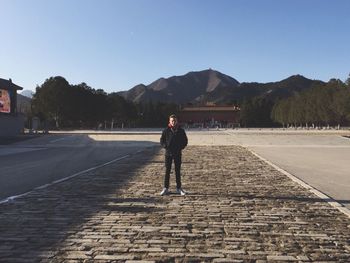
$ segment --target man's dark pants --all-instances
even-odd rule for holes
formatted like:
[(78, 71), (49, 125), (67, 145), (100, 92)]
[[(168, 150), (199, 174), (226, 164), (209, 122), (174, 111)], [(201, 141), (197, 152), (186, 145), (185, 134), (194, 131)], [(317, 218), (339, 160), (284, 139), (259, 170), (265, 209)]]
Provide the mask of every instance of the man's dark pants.
[(175, 167), (176, 181), (177, 188), (181, 188), (181, 177), (180, 173), (181, 165), (181, 152), (180, 154), (174, 155), (165, 155), (165, 162), (166, 170), (164, 182), (164, 186), (165, 188), (169, 188), (169, 185), (170, 173), (173, 160), (174, 160)]

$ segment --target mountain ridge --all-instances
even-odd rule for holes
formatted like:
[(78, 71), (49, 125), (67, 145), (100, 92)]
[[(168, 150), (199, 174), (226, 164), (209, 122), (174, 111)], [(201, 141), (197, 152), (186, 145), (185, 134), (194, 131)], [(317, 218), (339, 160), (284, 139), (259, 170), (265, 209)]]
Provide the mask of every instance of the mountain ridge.
[(159, 102), (182, 104), (204, 104), (208, 103), (223, 104), (230, 104), (257, 96), (265, 96), (273, 99), (284, 98), (310, 88), (315, 84), (325, 83), (318, 80), (312, 80), (298, 74), (289, 77), (280, 81), (264, 83), (252, 82), (243, 82), (241, 83), (234, 78), (218, 71), (210, 69), (199, 71), (191, 71), (183, 75), (166, 78), (162, 77), (154, 81), (148, 85), (140, 84), (126, 91), (117, 92), (126, 99), (135, 103), (144, 103), (148, 101)]

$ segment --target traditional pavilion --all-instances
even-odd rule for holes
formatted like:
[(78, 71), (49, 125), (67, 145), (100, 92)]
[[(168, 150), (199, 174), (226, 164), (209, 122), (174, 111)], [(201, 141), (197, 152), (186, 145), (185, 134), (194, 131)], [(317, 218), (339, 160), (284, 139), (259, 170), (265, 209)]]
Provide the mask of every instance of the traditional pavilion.
[(184, 107), (180, 110), (179, 114), (179, 122), (183, 125), (187, 127), (192, 127), (211, 128), (215, 127), (226, 128), (231, 127), (231, 128), (239, 126), (239, 116), (240, 108), (236, 106), (223, 106), (212, 104), (207, 104), (203, 106), (190, 106)]

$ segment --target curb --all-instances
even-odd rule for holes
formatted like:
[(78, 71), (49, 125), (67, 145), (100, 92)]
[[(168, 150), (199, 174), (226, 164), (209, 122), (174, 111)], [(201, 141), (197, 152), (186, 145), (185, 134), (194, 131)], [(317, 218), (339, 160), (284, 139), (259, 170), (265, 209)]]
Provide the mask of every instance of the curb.
[(350, 218), (350, 210), (329, 196), (325, 194), (318, 190), (299, 178), (293, 175), (281, 168), (264, 158), (256, 153), (252, 150), (246, 147), (243, 147), (246, 149), (254, 155), (283, 174), (285, 175), (293, 181), (297, 183), (308, 190), (309, 191), (317, 196), (325, 202), (337, 209), (344, 214)]

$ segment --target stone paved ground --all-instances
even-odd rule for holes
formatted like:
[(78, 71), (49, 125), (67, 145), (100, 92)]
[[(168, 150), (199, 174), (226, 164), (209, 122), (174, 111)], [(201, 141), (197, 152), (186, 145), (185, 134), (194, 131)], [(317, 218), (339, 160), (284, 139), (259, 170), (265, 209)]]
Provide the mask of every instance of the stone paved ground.
[[(350, 262), (350, 219), (332, 207), (304, 189), (241, 147), (233, 146), (190, 146), (183, 154), (183, 180), (184, 188), (191, 193), (184, 197), (173, 194), (164, 197), (158, 196), (162, 186), (163, 168), (163, 152), (156, 148), (151, 148), (121, 161), (53, 186), (33, 192), (12, 202), (0, 205), (0, 262)], [(172, 174), (172, 186), (175, 180)]]

